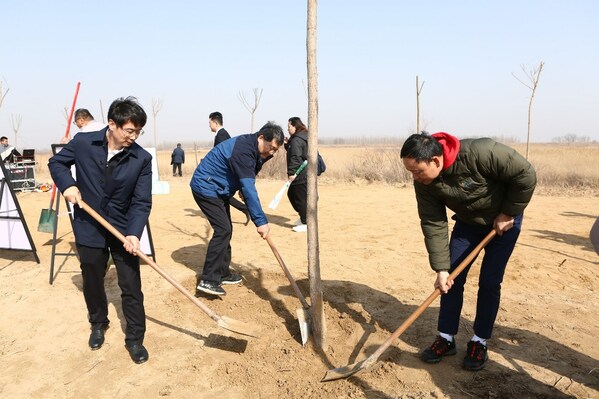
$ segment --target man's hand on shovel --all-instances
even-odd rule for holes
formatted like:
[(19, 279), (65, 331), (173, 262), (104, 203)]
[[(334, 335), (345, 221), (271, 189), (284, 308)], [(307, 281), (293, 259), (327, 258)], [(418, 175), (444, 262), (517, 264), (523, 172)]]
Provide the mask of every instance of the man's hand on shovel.
[(264, 239), (267, 237), (270, 231), (270, 227), (268, 223), (257, 227), (257, 231), (260, 236)]
[(126, 251), (133, 255), (137, 255), (137, 253), (140, 249), (140, 243), (139, 238), (133, 235), (132, 235), (124, 237), (126, 238), (126, 242), (123, 243), (123, 246)]
[(81, 194), (77, 186), (72, 186), (68, 188), (63, 192), (63, 194), (64, 198), (70, 203), (79, 205), (81, 208)]

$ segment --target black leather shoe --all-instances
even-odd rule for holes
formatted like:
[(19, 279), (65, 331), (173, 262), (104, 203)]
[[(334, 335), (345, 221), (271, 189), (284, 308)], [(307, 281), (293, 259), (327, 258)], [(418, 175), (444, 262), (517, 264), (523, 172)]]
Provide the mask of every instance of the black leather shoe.
[(148, 352), (145, 347), (141, 344), (135, 344), (130, 346), (126, 346), (131, 358), (135, 363), (140, 364), (145, 362), (148, 360), (149, 356)]
[(89, 339), (89, 346), (91, 350), (97, 350), (101, 348), (105, 340), (105, 328), (98, 328), (96, 329), (92, 329)]

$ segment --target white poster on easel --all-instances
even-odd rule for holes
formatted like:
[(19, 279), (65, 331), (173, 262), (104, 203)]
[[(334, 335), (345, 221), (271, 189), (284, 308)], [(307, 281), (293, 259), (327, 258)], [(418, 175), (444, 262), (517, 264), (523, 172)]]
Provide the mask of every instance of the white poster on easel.
[(8, 249), (32, 251), (37, 262), (39, 262), (35, 247), (26, 222), (11, 186), (10, 177), (2, 162), (0, 162), (0, 249)]

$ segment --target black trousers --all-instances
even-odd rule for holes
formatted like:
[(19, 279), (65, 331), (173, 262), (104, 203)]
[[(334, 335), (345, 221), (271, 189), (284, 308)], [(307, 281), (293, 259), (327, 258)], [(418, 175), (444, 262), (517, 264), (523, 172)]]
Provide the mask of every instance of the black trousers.
[(307, 182), (296, 184), (291, 184), (287, 192), (287, 195), (292, 206), (297, 213), (300, 217), (302, 224), (306, 224), (307, 206)]
[(180, 163), (174, 163), (172, 164), (173, 168), (173, 175), (174, 177), (177, 173), (177, 169), (178, 171), (178, 176), (182, 176), (182, 164)]
[(195, 200), (198, 205), (208, 220), (214, 231), (208, 246), (202, 274), (200, 279), (220, 284), (222, 279), (230, 274), (231, 250), (230, 240), (231, 242), (233, 228), (231, 220), (229, 200), (225, 200), (217, 198), (205, 197), (197, 193), (192, 191)]
[(121, 292), (122, 310), (126, 321), (125, 342), (127, 346), (143, 343), (146, 327), (145, 312), (143, 302), (144, 297), (141, 286), (140, 266), (139, 258), (125, 251), (121, 242), (110, 234), (107, 244), (107, 248), (94, 248), (81, 245), (76, 245), (80, 258), (83, 281), (83, 292), (88, 311), (89, 321), (93, 329), (107, 327), (109, 323), (108, 316), (108, 306), (104, 283), (104, 279), (109, 256), (111, 254), (116, 267), (118, 282)]

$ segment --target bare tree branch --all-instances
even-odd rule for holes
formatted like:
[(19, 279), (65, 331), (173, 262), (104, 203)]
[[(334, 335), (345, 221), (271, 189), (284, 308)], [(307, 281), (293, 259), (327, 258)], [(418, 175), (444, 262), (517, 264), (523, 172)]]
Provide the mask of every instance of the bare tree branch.
[(529, 152), (531, 129), (531, 115), (533, 100), (535, 96), (538, 87), (540, 76), (544, 66), (544, 62), (541, 61), (538, 67), (533, 69), (534, 70), (527, 71), (525, 65), (521, 65), (521, 68), (525, 76), (528, 81), (528, 83), (520, 79), (514, 74), (512, 74), (519, 82), (531, 90), (531, 94), (529, 102), (528, 111), (527, 135), (526, 156), (527, 161), (529, 157)]
[(15, 115), (11, 113), (12, 130), (13, 128), (14, 136), (14, 146), (16, 149), (18, 140), (17, 141), (18, 132), (20, 128), (22, 120), (22, 116), (19, 114)]
[(157, 122), (156, 124), (157, 115), (160, 111), (162, 107), (163, 103), (163, 99), (154, 99), (153, 97), (152, 102), (153, 124), (154, 147), (157, 148)]
[(421, 85), (419, 83), (419, 78), (420, 77), (416, 76), (416, 89), (417, 109), (417, 127), (416, 132), (419, 133), (420, 131), (420, 95), (422, 91), (423, 86), (425, 82), (423, 81)]
[(10, 89), (8, 86), (4, 92), (2, 86), (2, 81), (0, 81), (0, 107), (1, 109), (4, 100)]
[(238, 92), (238, 98), (242, 104), (251, 115), (251, 127), (250, 131), (253, 132), (254, 130), (254, 115), (259, 105), (262, 95), (264, 89), (254, 88), (253, 90), (254, 100), (252, 105), (247, 98), (245, 92), (241, 91)]

